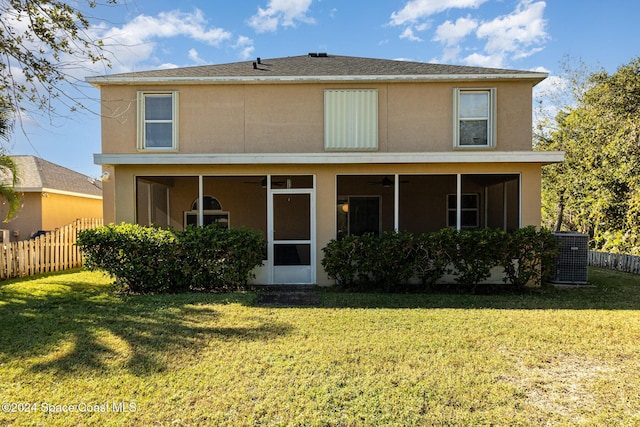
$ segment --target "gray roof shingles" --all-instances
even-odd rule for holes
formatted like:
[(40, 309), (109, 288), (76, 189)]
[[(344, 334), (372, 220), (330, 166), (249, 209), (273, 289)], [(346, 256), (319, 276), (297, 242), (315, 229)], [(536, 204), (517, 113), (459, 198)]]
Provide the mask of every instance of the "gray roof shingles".
[(49, 189), (94, 196), (102, 196), (101, 182), (92, 178), (35, 156), (25, 155), (10, 156), (16, 164), (18, 173), (18, 181), (16, 184), (16, 191)]
[[(117, 74), (101, 77), (117, 78), (140, 78), (144, 79), (163, 78), (176, 78), (185, 79), (189, 78), (226, 77), (230, 78), (247, 77), (291, 77), (356, 76), (412, 76), (477, 75), (516, 75), (529, 76), (536, 74), (542, 79), (546, 74), (526, 71), (426, 63), (395, 60), (364, 58), (347, 56), (330, 55), (320, 57), (308, 55), (281, 58), (254, 60), (234, 63), (156, 70)], [(96, 78), (88, 78), (89, 82)], [(256, 68), (252, 65), (256, 62)]]

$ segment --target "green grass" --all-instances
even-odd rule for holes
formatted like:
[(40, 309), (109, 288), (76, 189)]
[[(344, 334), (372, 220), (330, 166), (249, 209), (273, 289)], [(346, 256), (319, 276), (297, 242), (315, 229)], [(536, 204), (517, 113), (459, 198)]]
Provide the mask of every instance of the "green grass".
[[(413, 295), (354, 294), (324, 291), (320, 308), (255, 307), (255, 293), (128, 296), (113, 293), (108, 279), (97, 273), (77, 272), (0, 283), (0, 400), (31, 412), (0, 412), (0, 425), (316, 425), (321, 426), (500, 425), (640, 425), (640, 277), (594, 269), (589, 273), (595, 289), (553, 290), (523, 295), (488, 295), (476, 296), (437, 294)], [(77, 412), (44, 413), (45, 408), (61, 409), (70, 404)]]

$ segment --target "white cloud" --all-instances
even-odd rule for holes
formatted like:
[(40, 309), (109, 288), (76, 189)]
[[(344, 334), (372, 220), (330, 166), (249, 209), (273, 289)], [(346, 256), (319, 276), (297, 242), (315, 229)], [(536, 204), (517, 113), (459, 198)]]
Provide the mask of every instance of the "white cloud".
[(136, 64), (151, 59), (156, 48), (158, 40), (182, 36), (216, 47), (232, 37), (231, 33), (222, 29), (209, 26), (203, 13), (197, 9), (191, 13), (186, 13), (175, 10), (161, 13), (156, 16), (139, 15), (129, 22), (120, 27), (114, 27), (108, 28), (104, 26), (97, 26), (92, 30), (97, 32), (96, 38), (103, 39), (105, 46), (105, 51), (111, 59), (115, 72), (124, 72), (134, 70)]
[[(139, 41), (143, 42), (151, 38), (166, 38), (178, 36), (186, 36), (193, 39), (216, 47), (223, 41), (231, 37), (230, 33), (219, 28), (207, 28), (207, 23), (202, 11), (196, 9), (193, 13), (184, 13), (176, 10), (168, 12), (162, 12), (156, 17), (140, 15), (120, 28), (116, 27), (110, 29), (104, 34), (104, 39), (125, 42), (129, 40), (134, 42)], [(135, 44), (129, 41), (129, 45)]]
[(395, 26), (413, 24), (420, 20), (449, 9), (458, 8), (477, 8), (488, 0), (409, 0), (402, 9), (391, 14), (389, 25)]
[(306, 15), (313, 1), (314, 0), (270, 0), (265, 10), (258, 6), (258, 12), (249, 19), (248, 24), (258, 33), (277, 31), (278, 26), (289, 27), (295, 27), (296, 22), (313, 23), (315, 22), (313, 18)]
[(455, 63), (459, 62), (459, 56), (462, 50), (462, 48), (458, 45), (453, 45), (451, 46), (446, 46), (444, 49), (441, 57), (434, 60), (434, 62), (447, 63)]
[(192, 48), (188, 51), (188, 53), (189, 58), (196, 64), (201, 65), (208, 63), (206, 61), (200, 57), (198, 52), (196, 49)]
[(499, 68), (503, 68), (503, 56), (498, 54), (499, 55), (485, 55), (477, 53), (474, 53), (467, 56), (463, 59), (464, 64), (466, 65), (482, 67)]
[(179, 66), (175, 64), (171, 63), (164, 63), (157, 66), (157, 69), (172, 69), (179, 68)]
[[(459, 18), (454, 22), (448, 19), (437, 27), (432, 40), (441, 42), (443, 49), (442, 56), (435, 61), (448, 63), (457, 62), (475, 66), (492, 67), (505, 67), (510, 61), (524, 58), (542, 50), (547, 39), (546, 24), (544, 13), (546, 5), (545, 1), (520, 0), (513, 12), (482, 21), (475, 17), (470, 16)], [(484, 44), (480, 47), (476, 46), (478, 41)]]
[[(536, 126), (543, 122), (547, 124), (552, 123), (554, 119), (561, 109), (567, 106), (572, 106), (576, 103), (570, 91), (571, 83), (565, 76), (549, 75), (548, 77), (533, 88), (533, 96), (535, 107), (533, 113), (533, 121)], [(549, 71), (545, 69), (541, 67), (532, 71), (545, 72)]]
[(478, 21), (470, 17), (466, 18), (458, 18), (455, 23), (448, 20), (446, 21), (437, 28), (435, 38), (432, 40), (437, 41), (441, 41), (444, 45), (450, 46), (458, 43), (478, 27)]
[(239, 57), (244, 60), (251, 58), (255, 49), (253, 44), (253, 40), (245, 36), (239, 36), (234, 47), (235, 48), (240, 49)]
[(541, 98), (553, 100), (560, 98), (566, 99), (566, 93), (569, 89), (570, 83), (566, 77), (550, 75), (544, 80), (535, 86), (533, 90), (534, 98)]
[(477, 31), (478, 38), (487, 40), (484, 50), (491, 55), (499, 54), (504, 55), (509, 54), (520, 58), (525, 57), (539, 50), (539, 46), (545, 42), (548, 36), (545, 30), (546, 22), (543, 18), (546, 3), (542, 1), (534, 2), (530, 0), (522, 0), (513, 13), (493, 19), (480, 25)]
[(419, 42), (423, 41), (420, 37), (416, 36), (415, 35), (412, 28), (407, 26), (400, 36), (401, 39), (406, 39), (410, 41), (414, 41)]

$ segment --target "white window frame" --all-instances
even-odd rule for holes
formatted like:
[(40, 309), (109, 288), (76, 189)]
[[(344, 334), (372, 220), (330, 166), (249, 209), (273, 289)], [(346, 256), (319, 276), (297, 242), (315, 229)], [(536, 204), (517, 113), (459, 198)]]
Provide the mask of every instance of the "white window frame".
[[(184, 227), (186, 228), (189, 222), (199, 225), (199, 220), (200, 212), (202, 212), (202, 226), (203, 225), (208, 223), (217, 225), (224, 228), (230, 228), (230, 215), (229, 211), (224, 211), (219, 201), (216, 197), (209, 195), (203, 195), (202, 198), (199, 197), (194, 200), (191, 205), (191, 210), (187, 211), (184, 211)], [(201, 211), (199, 208), (201, 201), (204, 206), (204, 201), (208, 198), (215, 201), (219, 209), (204, 209)]]
[[(471, 208), (467, 207), (460, 206), (459, 208), (461, 213), (464, 212), (475, 212), (475, 224), (473, 225), (465, 224), (467, 225), (461, 223), (461, 228), (471, 228), (471, 229), (480, 227), (480, 197), (479, 193), (461, 193), (460, 201), (461, 203), (464, 196), (468, 197), (473, 196), (476, 202), (476, 206)], [(450, 219), (451, 212), (457, 214), (458, 206), (452, 207), (450, 201), (452, 197), (457, 201), (457, 195), (452, 193), (447, 195), (447, 227), (457, 227), (457, 221), (452, 223)]]
[[(165, 151), (174, 152), (178, 151), (178, 91), (139, 91), (137, 94), (138, 116), (137, 149), (141, 151)], [(172, 100), (172, 116), (171, 120), (145, 120), (145, 113), (146, 99), (153, 96), (171, 96)], [(172, 133), (171, 137), (172, 143), (170, 147), (146, 147), (146, 123), (172, 123)]]
[[(221, 227), (226, 229), (230, 228), (230, 215), (229, 211), (217, 210), (203, 210), (203, 224), (207, 223), (211, 224), (215, 224)], [(199, 210), (192, 210), (190, 211), (184, 211), (184, 220), (183, 225), (185, 229), (190, 221), (192, 223), (198, 224)]]
[(325, 89), (324, 94), (324, 145), (325, 151), (378, 151), (378, 89)]
[[(459, 149), (469, 149), (474, 150), (492, 148), (496, 146), (496, 103), (497, 93), (496, 88), (454, 88), (454, 106), (453, 141), (454, 148)], [(487, 140), (486, 144), (470, 145), (464, 145), (460, 144), (460, 122), (466, 120), (487, 120)], [(461, 97), (465, 94), (488, 94), (488, 117), (476, 117), (460, 118)]]

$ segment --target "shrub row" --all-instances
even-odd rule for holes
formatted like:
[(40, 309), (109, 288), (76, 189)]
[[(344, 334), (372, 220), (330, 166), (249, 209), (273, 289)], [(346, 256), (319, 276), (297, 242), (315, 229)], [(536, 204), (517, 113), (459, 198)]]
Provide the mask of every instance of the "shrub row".
[(549, 231), (528, 227), (510, 233), (492, 229), (468, 230), (443, 229), (437, 232), (414, 235), (404, 232), (385, 233), (380, 236), (369, 234), (361, 236), (350, 236), (337, 240), (333, 240), (323, 249), (324, 255), (322, 264), (329, 277), (336, 280), (337, 285), (349, 289), (360, 289), (390, 291), (406, 288), (411, 279), (418, 279), (423, 290), (432, 288), (447, 274), (452, 275), (459, 290), (476, 292), (479, 284), (489, 277), (492, 267), (502, 267), (504, 272), (504, 283), (519, 289), (528, 284), (541, 284), (545, 280), (544, 272), (550, 272), (557, 252), (557, 243)]
[(262, 264), (265, 243), (261, 233), (247, 229), (223, 229), (217, 226), (197, 227), (187, 227), (183, 232), (124, 223), (120, 225), (107, 225), (80, 232), (77, 243), (83, 254), (86, 268), (103, 270), (116, 279), (116, 283), (127, 291), (135, 293), (172, 293), (193, 290), (223, 290), (236, 289), (245, 285), (252, 276), (251, 270)]

